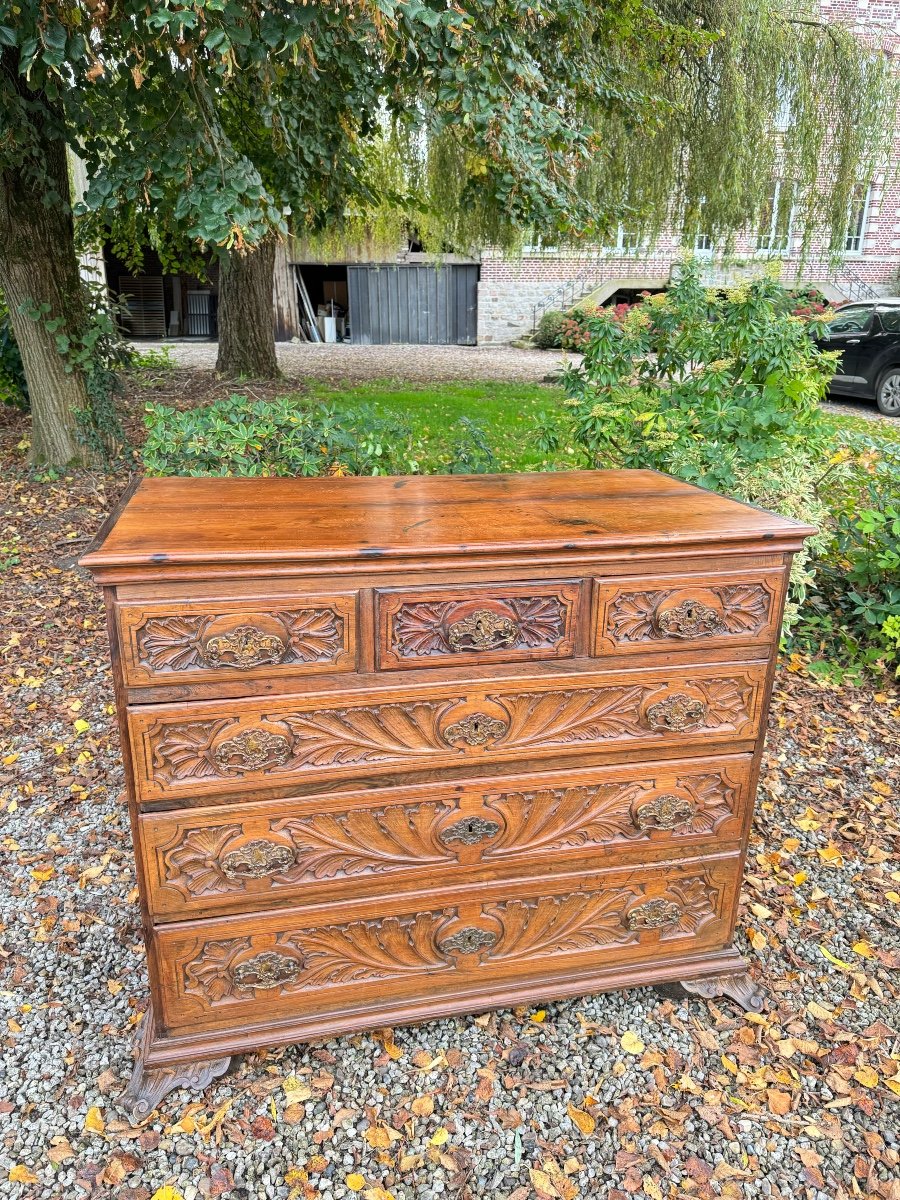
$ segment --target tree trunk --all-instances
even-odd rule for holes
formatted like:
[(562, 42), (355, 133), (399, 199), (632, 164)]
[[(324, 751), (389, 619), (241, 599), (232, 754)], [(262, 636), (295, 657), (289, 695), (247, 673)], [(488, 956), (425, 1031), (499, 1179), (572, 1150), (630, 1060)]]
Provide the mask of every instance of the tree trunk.
[[(27, 170), (0, 172), (0, 289), (4, 294), (28, 386), (32, 421), (31, 455), (33, 462), (58, 467), (90, 461), (93, 456), (78, 439), (76, 412), (88, 409), (89, 400), (83, 375), (78, 369), (67, 373), (55, 339), (63, 333), (76, 338), (86, 325), (85, 301), (75, 253), (65, 144), (60, 140), (43, 137), (41, 129), (36, 130), (43, 143), (43, 180), (35, 181)], [(45, 312), (37, 320), (22, 310), (46, 306)], [(61, 319), (62, 324), (51, 333), (45, 323)], [(51, 191), (56, 193), (52, 202), (45, 199)]]
[(274, 238), (268, 238), (253, 249), (228, 251), (221, 263), (218, 318), (219, 336), (217, 371), (228, 376), (246, 376), (259, 379), (273, 379), (279, 376), (274, 337), (273, 285), (276, 242)]

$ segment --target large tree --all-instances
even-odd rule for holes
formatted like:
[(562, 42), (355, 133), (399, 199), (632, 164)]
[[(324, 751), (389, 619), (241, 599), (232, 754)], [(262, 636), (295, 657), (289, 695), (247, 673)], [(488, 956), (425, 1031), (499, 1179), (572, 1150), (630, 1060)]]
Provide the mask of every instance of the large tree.
[[(464, 247), (486, 239), (511, 245), (525, 228), (557, 241), (599, 238), (620, 221), (649, 232), (667, 222), (723, 234), (760, 219), (776, 172), (789, 179), (809, 237), (823, 231), (838, 243), (853, 190), (883, 152), (894, 116), (891, 65), (879, 49), (785, 0), (365, 0), (298, 4), (290, 0), (86, 0), (82, 3), (21, 0), (0, 5), (0, 284), (8, 296), (33, 398), (35, 456), (59, 463), (77, 456), (76, 412), (90, 412), (90, 390), (70, 348), (84, 344), (85, 311), (77, 296), (71, 213), (60, 148), (68, 143), (82, 154), (93, 182), (86, 199), (96, 222), (164, 245), (213, 249), (223, 257), (224, 366), (259, 374), (275, 369), (266, 309), (271, 290), (271, 238), (285, 232), (347, 234), (414, 226), (430, 248)], [(40, 264), (26, 272), (28, 247), (39, 247)], [(65, 388), (57, 386), (59, 354), (65, 359)]]

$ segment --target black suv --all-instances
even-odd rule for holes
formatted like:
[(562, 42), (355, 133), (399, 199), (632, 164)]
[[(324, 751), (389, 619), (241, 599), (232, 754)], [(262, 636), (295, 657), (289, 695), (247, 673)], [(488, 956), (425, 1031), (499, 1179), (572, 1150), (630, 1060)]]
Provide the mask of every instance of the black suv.
[(875, 399), (878, 408), (885, 416), (900, 417), (900, 299), (891, 298), (843, 305), (829, 323), (828, 336), (819, 342), (824, 350), (842, 350), (842, 357), (828, 390), (836, 396), (846, 395), (866, 399)]

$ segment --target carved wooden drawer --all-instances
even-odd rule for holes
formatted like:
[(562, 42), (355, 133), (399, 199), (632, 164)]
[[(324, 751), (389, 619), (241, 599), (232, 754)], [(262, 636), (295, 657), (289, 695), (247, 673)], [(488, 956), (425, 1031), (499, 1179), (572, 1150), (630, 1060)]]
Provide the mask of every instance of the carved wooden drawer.
[(563, 859), (596, 860), (595, 865), (638, 860), (650, 850), (685, 856), (703, 843), (735, 841), (742, 835), (747, 809), (751, 755), (513, 776), (501, 781), (479, 780), (256, 802), (232, 806), (144, 814), (140, 819), (149, 906), (157, 921), (175, 920), (305, 899), (322, 900), (389, 889), (394, 891), (453, 884), (462, 869), (479, 879), (501, 868), (533, 873), (536, 863)]
[(314, 1014), (324, 1006), (344, 1012), (365, 1007), (373, 1015), (381, 1004), (422, 994), (449, 994), (508, 978), (603, 970), (603, 966), (639, 963), (660, 954), (685, 955), (725, 944), (730, 936), (740, 859), (735, 856), (661, 867), (558, 876), (552, 880), (486, 885), (474, 897), (470, 889), (444, 893), (428, 907), (400, 897), (369, 903), (298, 908), (271, 914), (162, 927), (154, 933), (161, 974), (164, 1024), (172, 1034), (219, 1024), (264, 1024)]
[(745, 575), (724, 573), (658, 577), (611, 582), (595, 580), (593, 653), (597, 654), (645, 652), (662, 649), (690, 650), (696, 647), (714, 647), (776, 640), (779, 632), (785, 572), (780, 570)]
[(764, 689), (765, 664), (746, 663), (671, 671), (638, 671), (624, 676), (579, 674), (564, 678), (542, 676), (469, 685), (459, 682), (431, 688), (302, 697), (133, 708), (129, 713), (138, 794), (142, 800), (269, 788), (301, 779), (354, 774), (364, 767), (367, 774), (459, 765), (475, 759), (500, 761), (540, 754), (545, 757), (623, 747), (679, 746), (698, 738), (705, 745), (753, 737), (757, 731)]
[(376, 657), (379, 668), (392, 669), (463, 665), (467, 663), (529, 661), (573, 656), (580, 595), (579, 581), (561, 582), (547, 581), (540, 583), (511, 583), (504, 587), (472, 585), (425, 589), (380, 589), (375, 592), (376, 620)]
[(356, 595), (347, 593), (246, 600), (227, 599), (198, 601), (129, 603), (116, 605), (116, 618), (120, 633), (124, 674), (128, 686), (139, 687), (177, 683), (217, 682), (232, 677), (265, 680), (274, 677), (297, 677), (311, 674), (353, 671), (356, 658)]

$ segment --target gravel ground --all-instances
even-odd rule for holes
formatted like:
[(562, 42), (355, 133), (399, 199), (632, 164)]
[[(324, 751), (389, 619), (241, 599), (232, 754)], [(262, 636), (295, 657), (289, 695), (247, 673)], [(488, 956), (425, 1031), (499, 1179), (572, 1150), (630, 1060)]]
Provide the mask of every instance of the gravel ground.
[(126, 814), (117, 798), (123, 783), (100, 597), (74, 562), (125, 482), (97, 473), (38, 483), (16, 464), (13, 432), (4, 445), (0, 558), (4, 578), (0, 755), (0, 1192), (8, 1200), (98, 1197), (139, 1200), (219, 1196), (343, 1199), (359, 1188), (366, 1200), (544, 1200), (548, 1197), (659, 1200), (664, 1197), (900, 1200), (898, 988), (898, 821), (891, 785), (898, 778), (898, 695), (884, 690), (828, 687), (809, 678), (796, 660), (780, 670), (737, 939), (772, 998), (764, 1016), (745, 1016), (728, 1001), (672, 1000), (646, 989), (396, 1029), (392, 1035), (350, 1037), (246, 1057), (202, 1096), (174, 1092), (141, 1128), (132, 1128), (116, 1106), (130, 1069), (130, 1045), (147, 997)]
[[(457, 381), (541, 382), (557, 374), (564, 358), (580, 362), (581, 355), (521, 349), (509, 346), (378, 345), (279, 343), (277, 347), (279, 365), (287, 377), (319, 380), (325, 382), (360, 382), (398, 378), (409, 383), (430, 383)], [(218, 348), (214, 342), (134, 342), (138, 350), (168, 348), (178, 367), (213, 369)]]

